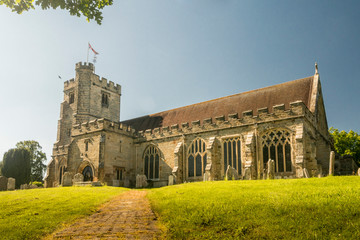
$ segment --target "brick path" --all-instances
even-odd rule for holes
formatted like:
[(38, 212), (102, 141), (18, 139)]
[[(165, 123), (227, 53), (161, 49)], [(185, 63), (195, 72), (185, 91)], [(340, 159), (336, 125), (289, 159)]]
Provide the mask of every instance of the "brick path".
[(156, 218), (153, 212), (151, 211), (149, 202), (146, 196), (147, 192), (143, 191), (131, 190), (124, 193), (107, 203), (96, 213), (83, 219), (78, 221), (69, 227), (54, 233), (50, 239), (157, 239), (161, 238), (161, 233), (156, 224)]

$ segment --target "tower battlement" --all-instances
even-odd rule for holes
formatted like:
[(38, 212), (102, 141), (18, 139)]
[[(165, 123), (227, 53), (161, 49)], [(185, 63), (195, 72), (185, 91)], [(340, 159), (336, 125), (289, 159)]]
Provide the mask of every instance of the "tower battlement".
[(94, 65), (91, 63), (83, 62), (85, 63), (81, 62), (79, 62), (77, 63), (76, 64), (75, 68), (76, 70), (81, 69), (88, 69), (94, 71), (95, 69)]

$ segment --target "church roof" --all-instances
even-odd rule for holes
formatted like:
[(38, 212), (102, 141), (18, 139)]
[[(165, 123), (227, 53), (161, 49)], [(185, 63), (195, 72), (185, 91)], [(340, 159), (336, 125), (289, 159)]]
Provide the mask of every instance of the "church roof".
[(244, 111), (253, 110), (253, 115), (257, 115), (257, 109), (268, 107), (269, 114), (272, 112), (273, 106), (281, 104), (285, 104), (285, 109), (289, 109), (289, 103), (297, 101), (302, 101), (310, 110), (312, 88), (314, 79), (314, 76), (309, 77), (292, 81), (259, 89), (228, 96), (194, 104), (161, 112), (148, 115), (124, 121), (121, 122), (136, 129), (138, 131), (163, 127), (179, 124), (179, 127), (183, 123), (200, 120), (201, 122), (205, 119), (218, 117), (224, 115), (226, 119), (229, 114), (237, 113), (240, 117)]

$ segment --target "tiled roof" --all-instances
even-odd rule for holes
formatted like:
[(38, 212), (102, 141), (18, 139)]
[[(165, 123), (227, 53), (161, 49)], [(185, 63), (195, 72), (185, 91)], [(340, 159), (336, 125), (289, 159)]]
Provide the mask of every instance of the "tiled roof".
[(186, 122), (190, 123), (197, 120), (203, 121), (204, 119), (217, 117), (224, 115), (226, 119), (229, 114), (237, 113), (241, 117), (243, 111), (253, 110), (253, 115), (257, 115), (257, 109), (267, 107), (270, 114), (272, 111), (272, 107), (281, 104), (285, 104), (285, 109), (288, 109), (291, 102), (302, 101), (310, 109), (310, 99), (314, 77), (309, 77), (292, 81), (259, 89), (220, 98), (207, 101), (178, 108), (140, 117), (124, 121), (122, 123), (129, 125), (139, 131), (143, 130), (169, 126), (176, 124), (180, 125)]

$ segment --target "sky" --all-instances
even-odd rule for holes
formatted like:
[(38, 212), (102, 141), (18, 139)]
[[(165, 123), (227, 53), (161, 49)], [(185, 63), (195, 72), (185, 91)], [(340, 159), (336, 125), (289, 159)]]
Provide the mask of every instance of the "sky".
[(53, 144), (56, 140), (57, 122), (60, 116), (60, 104), (63, 99), (63, 82), (75, 77), (75, 63), (87, 60), (88, 41), (99, 54), (95, 66), (95, 74), (122, 85), (120, 119), (124, 120), (191, 104), (306, 77), (314, 74), (314, 63), (318, 62), (320, 77), (329, 127), (360, 132), (360, 93), (360, 1), (306, 0), (256, 0), (116, 0), (113, 6), (107, 7), (103, 12), (103, 25), (98, 25), (93, 21), (89, 23), (84, 17), (71, 16), (64, 10), (42, 10), (38, 8), (20, 15), (13, 13), (4, 6), (0, 7), (0, 160), (7, 150), (14, 147), (18, 141), (37, 140), (50, 161)]

